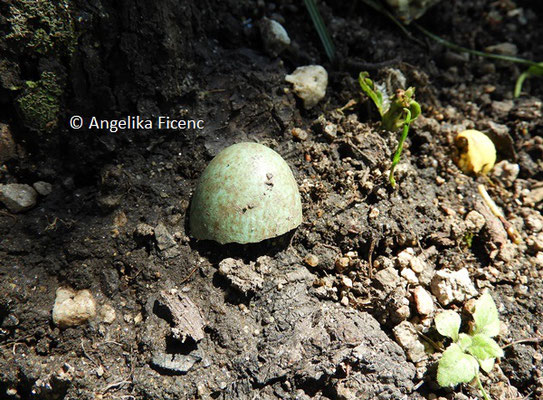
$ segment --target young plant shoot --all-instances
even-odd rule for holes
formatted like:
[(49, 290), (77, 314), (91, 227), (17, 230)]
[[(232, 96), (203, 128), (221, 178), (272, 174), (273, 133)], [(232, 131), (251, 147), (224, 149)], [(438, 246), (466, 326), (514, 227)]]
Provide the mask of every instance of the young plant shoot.
[(404, 142), (408, 135), (410, 124), (420, 115), (421, 111), (420, 105), (414, 100), (415, 88), (411, 87), (405, 90), (400, 89), (390, 98), (369, 78), (368, 72), (360, 72), (359, 79), (359, 83), (364, 93), (371, 98), (378, 110), (381, 117), (382, 128), (391, 131), (396, 131), (402, 127), (402, 133), (399, 140), (398, 146), (393, 157), (389, 176), (389, 180), (392, 187), (395, 188), (396, 184), (394, 176), (394, 170), (400, 159)]
[(469, 334), (460, 333), (461, 318), (459, 314), (450, 310), (442, 312), (435, 317), (436, 330), (442, 335), (451, 338), (452, 342), (443, 353), (438, 365), (437, 380), (440, 386), (445, 387), (452, 386), (462, 383), (469, 383), (475, 378), (485, 400), (491, 400), (482, 385), (479, 376), (479, 368), (488, 373), (494, 366), (495, 359), (504, 355), (503, 351), (496, 341), (491, 339), (499, 334), (500, 324), (497, 308), (490, 294), (486, 292), (476, 301), (473, 316), (474, 324)]
[(516, 82), (514, 93), (514, 97), (516, 98), (520, 97), (521, 92), (524, 81), (528, 78), (535, 76), (543, 77), (543, 62), (531, 66), (519, 76)]

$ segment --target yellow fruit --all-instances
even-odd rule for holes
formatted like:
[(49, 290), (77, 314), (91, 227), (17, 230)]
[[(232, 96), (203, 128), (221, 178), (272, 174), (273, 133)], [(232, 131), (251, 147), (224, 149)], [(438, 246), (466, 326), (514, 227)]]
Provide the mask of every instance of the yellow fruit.
[(457, 161), (458, 166), (464, 173), (487, 174), (493, 167), (496, 160), (496, 150), (494, 144), (486, 134), (476, 130), (465, 130), (457, 135), (455, 139), (455, 143), (459, 150), (459, 157)]

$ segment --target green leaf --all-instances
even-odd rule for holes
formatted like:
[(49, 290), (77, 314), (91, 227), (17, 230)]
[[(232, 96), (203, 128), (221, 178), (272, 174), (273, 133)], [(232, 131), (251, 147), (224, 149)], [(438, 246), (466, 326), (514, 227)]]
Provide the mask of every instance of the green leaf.
[(383, 100), (383, 96), (381, 92), (377, 89), (373, 81), (369, 77), (369, 73), (365, 71), (359, 73), (359, 83), (362, 89), (366, 95), (372, 99), (377, 108), (382, 118), (386, 111), (384, 109)]
[(539, 76), (543, 76), (543, 62), (541, 62), (536, 65), (532, 65), (527, 71), (530, 75)]
[(322, 43), (326, 53), (330, 61), (333, 61), (335, 58), (335, 47), (324, 22), (317, 6), (315, 0), (304, 0), (305, 5), (312, 20), (316, 30)]
[(500, 324), (498, 312), (494, 301), (489, 293), (485, 292), (475, 303), (475, 311), (473, 314), (473, 318), (475, 323), (474, 334), (480, 333), (491, 337), (498, 336), (500, 329)]
[(483, 360), (479, 360), (480, 367), (487, 373), (489, 373), (493, 369), (495, 362), (495, 358), (488, 358), (490, 359)]
[(520, 96), (522, 89), (523, 84), (526, 79), (533, 76), (543, 76), (543, 63), (538, 63), (537, 65), (533, 65), (521, 74), (517, 79), (514, 92), (514, 97), (517, 98)]
[(463, 352), (457, 344), (453, 343), (444, 352), (439, 362), (437, 376), (437, 381), (441, 387), (453, 386), (460, 383), (466, 383), (471, 381), (475, 377), (478, 372), (479, 366), (474, 357)]
[(451, 338), (454, 342), (458, 342), (458, 336), (461, 323), (461, 319), (459, 315), (455, 311), (447, 310), (436, 315), (435, 320), (436, 328), (439, 333), (444, 336)]
[(415, 120), (421, 113), (421, 108), (419, 103), (413, 100), (412, 100), (409, 105), (409, 108), (411, 112), (411, 121)]
[(467, 347), (467, 351), (479, 360), (482, 361), (490, 358), (503, 357), (504, 354), (503, 351), (496, 341), (484, 334), (477, 334), (472, 337), (472, 341), (471, 346)]
[(472, 337), (464, 333), (460, 333), (457, 343), (463, 351), (466, 351), (472, 344)]

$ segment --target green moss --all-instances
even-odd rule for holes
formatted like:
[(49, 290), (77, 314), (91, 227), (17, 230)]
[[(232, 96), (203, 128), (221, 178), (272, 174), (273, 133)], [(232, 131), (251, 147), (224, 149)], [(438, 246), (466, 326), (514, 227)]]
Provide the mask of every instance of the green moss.
[(467, 231), (464, 236), (463, 239), (464, 242), (468, 248), (471, 248), (472, 246), (474, 235), (474, 233), (470, 231)]
[(55, 1), (43, 0), (35, 1), (24, 0), (22, 1), (14, 1), (9, 7), (9, 14), (7, 18), (11, 28), (11, 32), (5, 38), (9, 40), (14, 40), (22, 44), (25, 49), (43, 55), (49, 55), (53, 54), (57, 55), (72, 54), (75, 48), (77, 38), (72, 17), (70, 13), (69, 2), (65, 0)]
[(56, 128), (58, 121), (58, 115), (60, 108), (60, 101), (63, 91), (54, 73), (50, 72), (43, 72), (39, 81), (26, 81), (27, 87), (23, 93), (17, 100), (17, 106), (24, 124), (31, 129), (43, 132), (49, 132)]

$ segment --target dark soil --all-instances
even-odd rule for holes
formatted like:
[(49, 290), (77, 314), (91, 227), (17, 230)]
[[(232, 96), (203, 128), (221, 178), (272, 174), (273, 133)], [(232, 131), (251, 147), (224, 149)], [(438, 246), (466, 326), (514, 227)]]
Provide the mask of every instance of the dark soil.
[[(109, 1), (40, 2), (40, 7), (12, 0), (0, 3), (0, 122), (17, 146), (0, 141), (0, 183), (50, 182), (54, 189), (31, 210), (14, 214), (0, 207), (0, 399), (392, 399), (481, 398), (475, 385), (442, 390), (435, 381), (439, 352), (428, 339), (443, 342), (433, 327), (433, 317), (419, 314), (412, 296), (416, 285), (430, 292), (434, 271), (467, 269), (479, 294), (488, 287), (497, 304), (504, 327), (497, 341), (507, 348), (492, 373), (481, 377), (493, 399), (543, 399), (543, 226), (542, 207), (543, 149), (542, 82), (538, 77), (526, 80), (521, 98), (512, 99), (515, 81), (524, 66), (458, 54), (433, 42), (410, 25), (411, 38), (363, 2), (318, 2), (337, 49), (337, 61), (329, 63), (301, 1)], [(203, 169), (221, 149), (244, 140), (262, 143), (279, 152), (291, 167), (302, 194), (304, 223), (282, 242), (239, 247), (197, 242), (186, 228), (191, 194)], [(464, 47), (479, 49), (506, 42), (517, 45), (518, 57), (543, 61), (543, 6), (536, 1), (440, 1), (417, 22), (427, 29)], [(387, 67), (402, 71), (424, 111), (412, 128), (396, 173), (397, 189), (388, 184), (388, 171), (399, 133), (380, 130), (377, 113), (356, 82), (360, 69), (368, 70), (375, 79), (387, 77)], [(498, 148), (498, 159), (519, 165), (518, 177), (510, 179), (497, 167), (487, 176), (466, 176), (455, 164), (454, 135), (467, 127), (488, 132)], [(177, 130), (127, 129), (112, 133), (102, 129), (71, 129), (68, 122), (73, 115), (111, 119), (133, 116), (203, 119), (204, 129)], [(83, 325), (62, 329), (53, 323), (52, 312), (57, 288), (89, 289), (97, 304), (97, 316)], [(297, 66), (322, 64), (330, 74), (326, 97), (314, 108), (306, 111), (283, 78)], [(257, 26), (263, 16), (282, 22), (293, 42), (278, 58), (266, 54)], [(406, 319), (420, 332), (427, 355), (418, 361), (397, 343), (393, 328)], [(482, 183), (523, 239), (515, 245), (507, 235), (504, 224), (485, 208), (477, 188)], [(407, 249), (426, 266), (413, 283), (402, 269), (401, 253)], [(483, 228), (474, 229), (467, 215), (475, 209), (486, 218)], [(231, 256), (238, 270), (222, 274), (218, 265)], [(379, 272), (389, 268), (402, 276), (384, 284)], [(462, 311), (465, 301), (442, 305), (433, 297), (435, 307)], [(194, 317), (185, 326), (175, 307), (186, 307)], [(306, 141), (293, 137), (293, 127), (308, 132)], [(315, 267), (304, 261), (309, 253), (319, 258)], [(105, 311), (114, 309), (115, 319), (108, 322)], [(352, 99), (356, 105), (338, 111)]]

